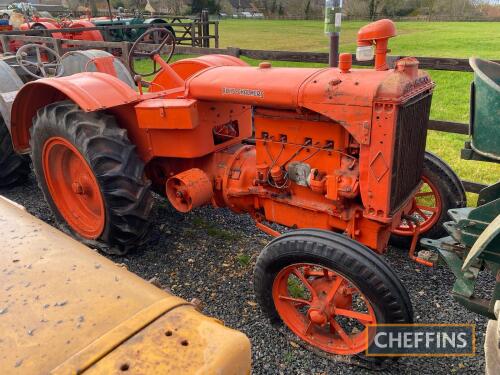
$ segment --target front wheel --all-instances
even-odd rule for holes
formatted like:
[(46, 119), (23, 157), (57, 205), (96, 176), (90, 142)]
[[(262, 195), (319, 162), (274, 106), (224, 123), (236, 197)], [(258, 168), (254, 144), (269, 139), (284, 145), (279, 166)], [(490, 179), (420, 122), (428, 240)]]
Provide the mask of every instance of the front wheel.
[(135, 148), (128, 139), (126, 131), (120, 128), (112, 116), (102, 113), (87, 113), (71, 102), (65, 101), (51, 104), (39, 110), (31, 130), (31, 142), (33, 167), (42, 192), (59, 222), (69, 229), (72, 234), (91, 245), (96, 245), (104, 251), (122, 254), (143, 240), (149, 226), (148, 218), (153, 202), (149, 181), (144, 177), (144, 165), (135, 152)]
[(283, 323), (303, 341), (328, 353), (344, 355), (358, 355), (368, 348), (367, 324), (412, 323), (413, 315), (411, 303), (405, 288), (387, 264), (376, 254), (364, 246), (344, 236), (335, 233), (317, 230), (300, 230), (288, 233), (272, 241), (262, 252), (257, 261), (254, 277), (255, 294), (262, 309), (272, 322)]
[[(433, 238), (431, 239), (440, 238), (447, 235), (443, 226), (444, 222), (448, 221), (448, 211), (452, 209), (461, 208), (466, 206), (466, 195), (462, 182), (450, 167), (442, 160), (432, 153), (426, 152), (422, 174), (422, 186), (419, 192), (415, 196), (413, 200), (413, 208), (409, 215), (413, 217), (413, 220), (418, 221), (420, 228), (420, 237)], [(414, 231), (414, 223), (412, 220), (404, 219), (394, 231), (391, 237), (391, 244), (406, 248), (410, 247)]]

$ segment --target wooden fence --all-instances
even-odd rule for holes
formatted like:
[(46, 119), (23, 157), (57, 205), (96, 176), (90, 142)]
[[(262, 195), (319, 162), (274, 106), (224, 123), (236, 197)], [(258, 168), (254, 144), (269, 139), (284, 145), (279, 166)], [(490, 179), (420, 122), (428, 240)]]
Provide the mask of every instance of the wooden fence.
[[(21, 41), (25, 43), (38, 43), (51, 44), (60, 55), (72, 50), (91, 49), (98, 49), (107, 50), (119, 56), (128, 67), (128, 56), (132, 42), (111, 42), (76, 40), (69, 39), (65, 40), (39, 36), (11, 35), (0, 33), (0, 43), (4, 51), (8, 49), (8, 42), (13, 41)], [(230, 47), (226, 49), (178, 46), (175, 52), (183, 54), (203, 55), (208, 54), (224, 54), (239, 57), (246, 57), (258, 60), (283, 61), (317, 63), (328, 63), (328, 53), (295, 52), (287, 51), (274, 51), (243, 49)], [(420, 57), (416, 57), (420, 62), (420, 68), (427, 69), (466, 72), (472, 71), (467, 59)], [(430, 130), (466, 135), (470, 132), (468, 124), (436, 120), (430, 120), (429, 125)], [(467, 192), (477, 193), (487, 185), (469, 181), (462, 181)], [(374, 62), (359, 62), (353, 54), (353, 64), (361, 66), (370, 65)], [(390, 64), (404, 56), (389, 56), (388, 60)], [(153, 50), (155, 46), (151, 44), (143, 44), (140, 48)]]

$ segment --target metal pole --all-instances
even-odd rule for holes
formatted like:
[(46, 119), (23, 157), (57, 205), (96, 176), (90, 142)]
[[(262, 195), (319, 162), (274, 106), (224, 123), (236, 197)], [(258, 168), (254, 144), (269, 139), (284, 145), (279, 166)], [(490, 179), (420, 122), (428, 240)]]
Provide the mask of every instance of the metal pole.
[(330, 39), (329, 60), (329, 66), (332, 67), (338, 67), (339, 51), (339, 33), (335, 32), (330, 34)]
[(109, 15), (111, 21), (113, 21), (113, 16), (111, 8), (110, 0), (107, 0), (107, 3)]
[(327, 34), (329, 38), (329, 67), (338, 67), (339, 53), (339, 38), (341, 29), (342, 13), (343, 0), (325, 0), (325, 34)]

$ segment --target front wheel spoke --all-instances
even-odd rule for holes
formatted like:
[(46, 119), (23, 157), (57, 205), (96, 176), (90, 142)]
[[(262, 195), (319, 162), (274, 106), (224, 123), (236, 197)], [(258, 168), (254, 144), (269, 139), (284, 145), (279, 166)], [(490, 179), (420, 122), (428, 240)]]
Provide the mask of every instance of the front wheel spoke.
[(279, 295), (279, 299), (285, 301), (293, 303), (299, 305), (310, 305), (311, 303), (312, 302), (303, 299), (290, 297), (281, 295)]
[(342, 340), (349, 348), (353, 348), (353, 343), (351, 339), (344, 330), (334, 318), (330, 322), (331, 327), (333, 326), (334, 331), (336, 331)]
[(420, 192), (416, 194), (415, 197), (419, 198), (420, 197), (430, 197), (436, 195), (432, 192)]
[(316, 292), (302, 273), (297, 269), (293, 269), (293, 274), (300, 279), (303, 284), (307, 287), (311, 294), (313, 298), (317, 298), (317, 294)]
[(335, 315), (339, 315), (347, 317), (358, 320), (358, 321), (364, 325), (368, 324), (372, 324), (374, 321), (373, 317), (369, 314), (365, 313), (361, 313), (356, 311), (346, 309), (336, 308), (335, 309)]
[(328, 292), (328, 293), (326, 297), (326, 303), (329, 304), (332, 302), (334, 297), (344, 280), (342, 277), (338, 276), (334, 279), (333, 285)]
[(429, 216), (422, 210), (418, 207), (417, 206), (416, 213), (418, 213), (424, 220), (428, 220), (429, 218)]
[(427, 206), (419, 205), (418, 204), (417, 209), (422, 210), (429, 211), (434, 213), (438, 211), (438, 208), (437, 207), (433, 207)]

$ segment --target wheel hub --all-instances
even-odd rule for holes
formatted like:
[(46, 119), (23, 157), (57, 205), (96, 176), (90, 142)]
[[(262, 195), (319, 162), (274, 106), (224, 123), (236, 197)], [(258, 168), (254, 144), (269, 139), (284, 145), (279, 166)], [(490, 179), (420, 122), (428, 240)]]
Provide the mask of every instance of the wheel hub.
[(45, 142), (42, 154), (44, 175), (50, 195), (60, 214), (72, 229), (83, 238), (92, 239), (98, 238), (104, 230), (105, 222), (105, 212), (104, 203), (99, 185), (90, 166), (78, 150), (66, 139), (59, 137), (52, 137)]
[(84, 194), (84, 190), (82, 185), (77, 181), (74, 181), (72, 185), (73, 191), (75, 194), (82, 195)]

